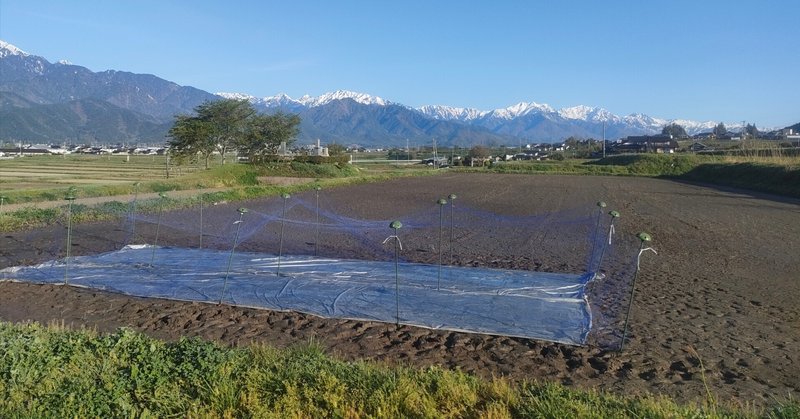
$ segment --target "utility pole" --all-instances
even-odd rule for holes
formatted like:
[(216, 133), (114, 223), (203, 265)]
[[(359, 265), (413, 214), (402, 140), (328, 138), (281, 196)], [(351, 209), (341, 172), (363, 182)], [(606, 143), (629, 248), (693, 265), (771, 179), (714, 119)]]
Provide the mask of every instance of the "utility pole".
[(433, 141), (433, 168), (436, 169), (437, 167), (437, 152), (436, 139), (434, 136)]
[(169, 178), (169, 151), (167, 150), (165, 150), (165, 175), (168, 180)]
[(602, 153), (604, 159), (606, 156), (606, 147), (605, 128), (605, 121), (603, 121), (603, 127), (602, 146)]

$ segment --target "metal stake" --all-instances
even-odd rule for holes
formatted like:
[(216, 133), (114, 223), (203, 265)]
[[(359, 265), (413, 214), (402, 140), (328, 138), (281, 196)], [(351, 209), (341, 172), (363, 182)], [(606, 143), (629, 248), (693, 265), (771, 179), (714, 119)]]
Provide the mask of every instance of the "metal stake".
[(319, 202), (319, 191), (321, 190), (321, 186), (317, 185), (314, 187), (316, 195), (316, 223), (314, 256), (317, 257), (318, 255), (319, 231), (320, 229), (319, 214), (320, 209)]
[(442, 243), (443, 221), (443, 209), (447, 202), (444, 198), (440, 198), (437, 202), (440, 207), (439, 216), (440, 214), (439, 243), (439, 248), (438, 254), (439, 258), (437, 278), (437, 291), (440, 290), (441, 273), (442, 263)]
[(163, 210), (163, 205), (165, 198), (166, 200), (166, 196), (163, 192), (158, 194), (160, 198), (159, 205), (159, 211), (158, 215), (157, 226), (152, 250), (150, 266), (152, 267), (154, 263), (154, 259), (156, 251), (159, 234)]
[(641, 254), (645, 249), (645, 243), (649, 242), (653, 239), (651, 237), (648, 233), (642, 232), (636, 236), (640, 239), (641, 243), (639, 251), (637, 258), (637, 265), (632, 283), (630, 297), (624, 324), (624, 328), (622, 337), (620, 343), (620, 351), (624, 350), (624, 344), (627, 334), (628, 327), (628, 323), (633, 301), (634, 297), (635, 290), (635, 286), (639, 271), (639, 265), (638, 261)]
[(614, 230), (614, 223), (616, 219), (620, 217), (620, 213), (614, 210), (613, 210), (608, 213), (611, 218), (609, 230), (609, 239), (608, 244), (604, 242), (598, 262), (596, 272), (599, 273), (600, 271), (606, 250), (611, 244), (611, 235)]
[(452, 265), (453, 263), (453, 253), (454, 231), (454, 207), (455, 203), (454, 202), (457, 197), (456, 194), (450, 194), (448, 198), (449, 198), (451, 211), (450, 212), (451, 217), (450, 218), (450, 243), (449, 247), (450, 253), (450, 260), (449, 264)]
[(395, 291), (396, 297), (396, 325), (399, 329), (399, 261), (399, 253), (400, 243), (399, 238), (397, 234), (397, 230), (402, 227), (402, 223), (399, 221), (392, 221), (389, 226), (390, 228), (394, 229), (395, 255), (395, 283), (396, 287)]
[(138, 191), (140, 183), (136, 182), (134, 185), (134, 197), (132, 209), (132, 221), (131, 240), (131, 244), (135, 244), (135, 238), (136, 216), (136, 207), (138, 196)]
[(593, 267), (592, 261), (594, 260), (597, 242), (597, 236), (599, 229), (600, 225), (601, 217), (603, 210), (607, 205), (604, 201), (598, 201), (596, 205), (599, 207), (599, 211), (597, 217), (596, 225), (594, 233), (592, 237), (592, 250), (590, 256), (590, 261), (589, 270)]
[(72, 204), (75, 199), (75, 197), (72, 190), (70, 190), (68, 195), (64, 199), (68, 201), (68, 205), (67, 220), (68, 221), (67, 232), (66, 252), (65, 261), (64, 284), (68, 286), (68, 275), (69, 263), (71, 247), (71, 210)]
[(249, 211), (245, 208), (240, 208), (236, 211), (238, 211), (240, 216), (238, 221), (236, 222), (237, 226), (236, 233), (227, 265), (226, 274), (224, 278), (223, 287), (218, 304), (221, 304), (224, 298), (225, 293), (230, 270), (231, 268), (232, 260), (238, 241), (243, 215)]
[(203, 247), (203, 196), (201, 193), (199, 196), (199, 217), (200, 229), (199, 244), (199, 248), (202, 249)]
[(276, 275), (279, 276), (280, 272), (282, 253), (283, 239), (285, 220), (286, 207), (286, 203), (290, 196), (288, 193), (284, 193), (280, 196), (283, 198), (283, 207), (281, 220), (281, 224), (279, 238), (279, 251), (277, 265), (277, 270)]

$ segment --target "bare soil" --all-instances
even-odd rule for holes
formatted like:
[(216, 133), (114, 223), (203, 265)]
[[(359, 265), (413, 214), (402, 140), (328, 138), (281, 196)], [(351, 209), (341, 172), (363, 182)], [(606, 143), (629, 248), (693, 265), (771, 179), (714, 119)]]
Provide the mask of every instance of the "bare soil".
[[(109, 331), (125, 325), (163, 339), (194, 335), (235, 346), (256, 342), (282, 347), (313, 341), (323, 344), (332, 355), (346, 360), (367, 359), (402, 365), (456, 368), (485, 377), (504, 376), (514, 380), (556, 381), (570, 385), (625, 394), (662, 394), (684, 401), (702, 402), (706, 397), (705, 384), (716, 399), (732, 404), (767, 405), (790, 396), (800, 398), (800, 218), (800, 201), (648, 178), (450, 174), (344, 187), (326, 191), (326, 199), (357, 216), (369, 214), (378, 220), (409, 213), (455, 191), (461, 200), (498, 213), (518, 214), (571, 208), (599, 197), (623, 214), (618, 227), (619, 234), (633, 234), (644, 229), (652, 234), (658, 255), (643, 256), (627, 343), (623, 352), (591, 346), (576, 347), (524, 339), (441, 331), (377, 323), (318, 318), (310, 315), (198, 303), (136, 298), (73, 287), (0, 282), (0, 320), (54, 322)], [(34, 263), (59, 257), (52, 249), (56, 226), (38, 231), (4, 233), (0, 243), (0, 267)], [(114, 224), (80, 225), (82, 233), (72, 254), (87, 254), (113, 250), (125, 234)], [(177, 243), (187, 239), (167, 229), (163, 241)], [(242, 203), (218, 204), (232, 208)]]

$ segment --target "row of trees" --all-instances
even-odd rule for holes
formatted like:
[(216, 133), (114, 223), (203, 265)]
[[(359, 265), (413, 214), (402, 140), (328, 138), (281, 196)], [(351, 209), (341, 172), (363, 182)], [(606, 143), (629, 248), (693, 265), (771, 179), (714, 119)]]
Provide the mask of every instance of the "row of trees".
[(682, 126), (678, 124), (673, 122), (673, 123), (667, 125), (663, 127), (662, 132), (663, 135), (669, 135), (673, 138), (684, 138), (688, 137), (686, 130)]
[(170, 152), (177, 160), (195, 161), (202, 160), (207, 170), (212, 155), (218, 151), (222, 156), (222, 162), (224, 166), (226, 153), (236, 150), (241, 155), (247, 156), (251, 162), (257, 162), (276, 154), (281, 143), (292, 144), (299, 131), (300, 119), (298, 115), (281, 113), (271, 114), (259, 114), (247, 100), (224, 99), (219, 101), (205, 102), (194, 109), (196, 115), (178, 115), (168, 133)]
[[(684, 128), (680, 125), (674, 122), (664, 126), (662, 130), (662, 134), (667, 135), (671, 135), (675, 138), (686, 138), (688, 135)], [(716, 137), (722, 137), (730, 134), (724, 123), (721, 122), (715, 126), (712, 132)], [(759, 132), (754, 124), (746, 124), (744, 131), (744, 135), (748, 137), (755, 138), (759, 136)]]

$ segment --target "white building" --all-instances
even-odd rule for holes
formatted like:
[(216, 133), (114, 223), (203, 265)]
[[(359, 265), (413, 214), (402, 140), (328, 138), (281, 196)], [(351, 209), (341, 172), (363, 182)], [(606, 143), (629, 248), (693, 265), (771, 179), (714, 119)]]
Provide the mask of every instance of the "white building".
[(316, 145), (312, 146), (309, 152), (310, 157), (311, 156), (316, 156), (327, 157), (329, 156), (329, 152), (327, 147), (322, 147), (320, 144), (320, 140), (318, 139), (317, 138)]

